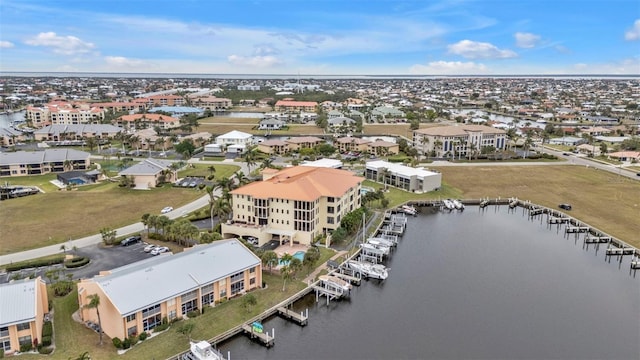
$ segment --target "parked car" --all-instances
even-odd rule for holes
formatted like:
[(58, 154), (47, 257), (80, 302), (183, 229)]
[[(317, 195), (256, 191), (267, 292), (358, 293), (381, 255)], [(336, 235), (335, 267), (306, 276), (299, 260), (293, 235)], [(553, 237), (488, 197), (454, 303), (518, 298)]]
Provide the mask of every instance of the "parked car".
[(559, 208), (566, 210), (571, 210), (572, 208), (573, 207), (569, 204), (568, 204), (564, 203), (566, 204), (561, 204), (560, 203)]
[(121, 241), (121, 245), (124, 246), (126, 246), (137, 243), (137, 242), (141, 241), (141, 237), (140, 235), (136, 235), (127, 238)]
[(157, 246), (152, 244), (150, 244), (146, 246), (143, 250), (145, 252), (150, 252), (154, 250)]
[(161, 211), (161, 214), (165, 214), (170, 212), (173, 211), (173, 207), (167, 206), (168, 207), (164, 207)]
[(168, 247), (160, 246), (155, 248), (151, 251), (151, 255), (153, 255), (155, 256), (165, 252), (168, 252), (170, 249)]
[(252, 236), (248, 236), (246, 239), (246, 241), (250, 244), (254, 246), (257, 246), (258, 244), (258, 240), (257, 238)]

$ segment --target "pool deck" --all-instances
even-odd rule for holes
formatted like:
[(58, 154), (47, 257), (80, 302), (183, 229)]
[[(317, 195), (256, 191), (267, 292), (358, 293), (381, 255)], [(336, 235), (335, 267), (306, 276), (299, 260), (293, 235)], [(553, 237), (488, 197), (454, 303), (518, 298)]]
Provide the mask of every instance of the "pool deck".
[(299, 251), (306, 252), (309, 248), (309, 246), (297, 244), (289, 245), (290, 244), (279, 245), (276, 249), (272, 250), (280, 257), (286, 253), (292, 255)]

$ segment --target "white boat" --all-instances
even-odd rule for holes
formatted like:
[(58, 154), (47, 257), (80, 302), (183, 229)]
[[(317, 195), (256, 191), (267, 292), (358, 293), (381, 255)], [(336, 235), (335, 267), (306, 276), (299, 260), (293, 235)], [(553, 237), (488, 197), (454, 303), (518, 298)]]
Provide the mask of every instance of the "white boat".
[(352, 289), (352, 285), (348, 282), (336, 276), (330, 275), (323, 275), (319, 276), (320, 280), (329, 284), (333, 286), (334, 287), (342, 289), (342, 290), (347, 292), (351, 290)]
[(378, 237), (367, 238), (367, 243), (380, 246), (392, 247), (397, 245), (397, 243), (392, 240), (384, 238)]
[(408, 205), (402, 205), (401, 209), (405, 214), (415, 216), (417, 215), (417, 210), (415, 207)]
[(389, 255), (390, 251), (390, 249), (388, 246), (376, 245), (369, 243), (365, 243), (360, 245), (363, 250), (370, 253), (377, 255)]
[(360, 274), (365, 277), (373, 278), (377, 279), (384, 280), (388, 277), (388, 269), (382, 265), (378, 264), (373, 264), (365, 262), (358, 261), (352, 260), (347, 261), (347, 266), (352, 270)]
[(443, 202), (445, 208), (449, 210), (451, 210), (455, 209), (455, 206), (453, 202), (449, 199), (444, 199)]
[(464, 210), (464, 204), (459, 200), (455, 199), (450, 201), (454, 202), (453, 203), (456, 209), (460, 210)]
[(222, 354), (211, 346), (207, 341), (201, 341), (199, 342), (191, 342), (190, 348), (190, 352), (186, 353), (182, 355), (181, 360), (225, 360)]

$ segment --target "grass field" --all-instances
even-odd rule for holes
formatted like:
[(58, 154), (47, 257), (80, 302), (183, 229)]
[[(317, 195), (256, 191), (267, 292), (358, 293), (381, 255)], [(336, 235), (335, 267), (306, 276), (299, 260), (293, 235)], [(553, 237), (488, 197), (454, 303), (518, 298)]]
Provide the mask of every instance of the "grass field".
[[(193, 189), (175, 188), (168, 185), (148, 191), (119, 188), (116, 183), (102, 183), (78, 188), (74, 191), (59, 191), (55, 190), (42, 194), (4, 201), (0, 210), (0, 237), (2, 241), (0, 253), (5, 254), (64, 242), (70, 238), (74, 239), (98, 233), (100, 229), (105, 227), (116, 228), (138, 222), (144, 213), (156, 214), (165, 206), (179, 207), (205, 194), (204, 192)], [(47, 182), (56, 176), (50, 174), (41, 176), (11, 179), (15, 184), (36, 185), (43, 187), (51, 184)], [(207, 165), (197, 165), (179, 172), (179, 176), (205, 176), (209, 174)], [(228, 177), (240, 167), (233, 165), (216, 165), (216, 177)]]

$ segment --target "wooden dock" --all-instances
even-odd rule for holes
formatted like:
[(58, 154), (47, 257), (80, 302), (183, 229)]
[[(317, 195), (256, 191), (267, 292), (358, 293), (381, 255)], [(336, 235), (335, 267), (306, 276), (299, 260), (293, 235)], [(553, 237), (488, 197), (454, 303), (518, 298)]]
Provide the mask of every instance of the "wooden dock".
[(590, 228), (588, 227), (574, 226), (568, 226), (566, 229), (566, 233), (588, 233), (590, 230)]
[(284, 307), (280, 307), (277, 309), (279, 314), (280, 315), (288, 319), (293, 321), (302, 326), (303, 326), (307, 325), (308, 321), (308, 309), (304, 312), (300, 312), (300, 313), (293, 311)]
[(613, 247), (615, 248), (607, 248), (606, 251), (606, 255), (620, 255), (618, 256), (627, 255), (634, 255), (636, 251), (636, 249), (631, 247), (617, 248)]
[(550, 217), (547, 221), (548, 224), (558, 224), (569, 223), (570, 219), (569, 218), (559, 217)]
[(351, 283), (355, 285), (360, 285), (361, 283), (361, 277), (358, 277), (349, 275), (339, 272), (333, 272), (329, 274), (338, 277)]
[(274, 332), (271, 336), (268, 332), (256, 332), (251, 325), (247, 324), (243, 324), (242, 329), (253, 339), (259, 340), (261, 343), (267, 347), (270, 347), (274, 345), (274, 340), (275, 336)]
[(590, 244), (594, 243), (598, 244), (599, 243), (608, 243), (611, 241), (611, 237), (605, 236), (591, 236), (587, 235), (584, 239), (584, 243)]

